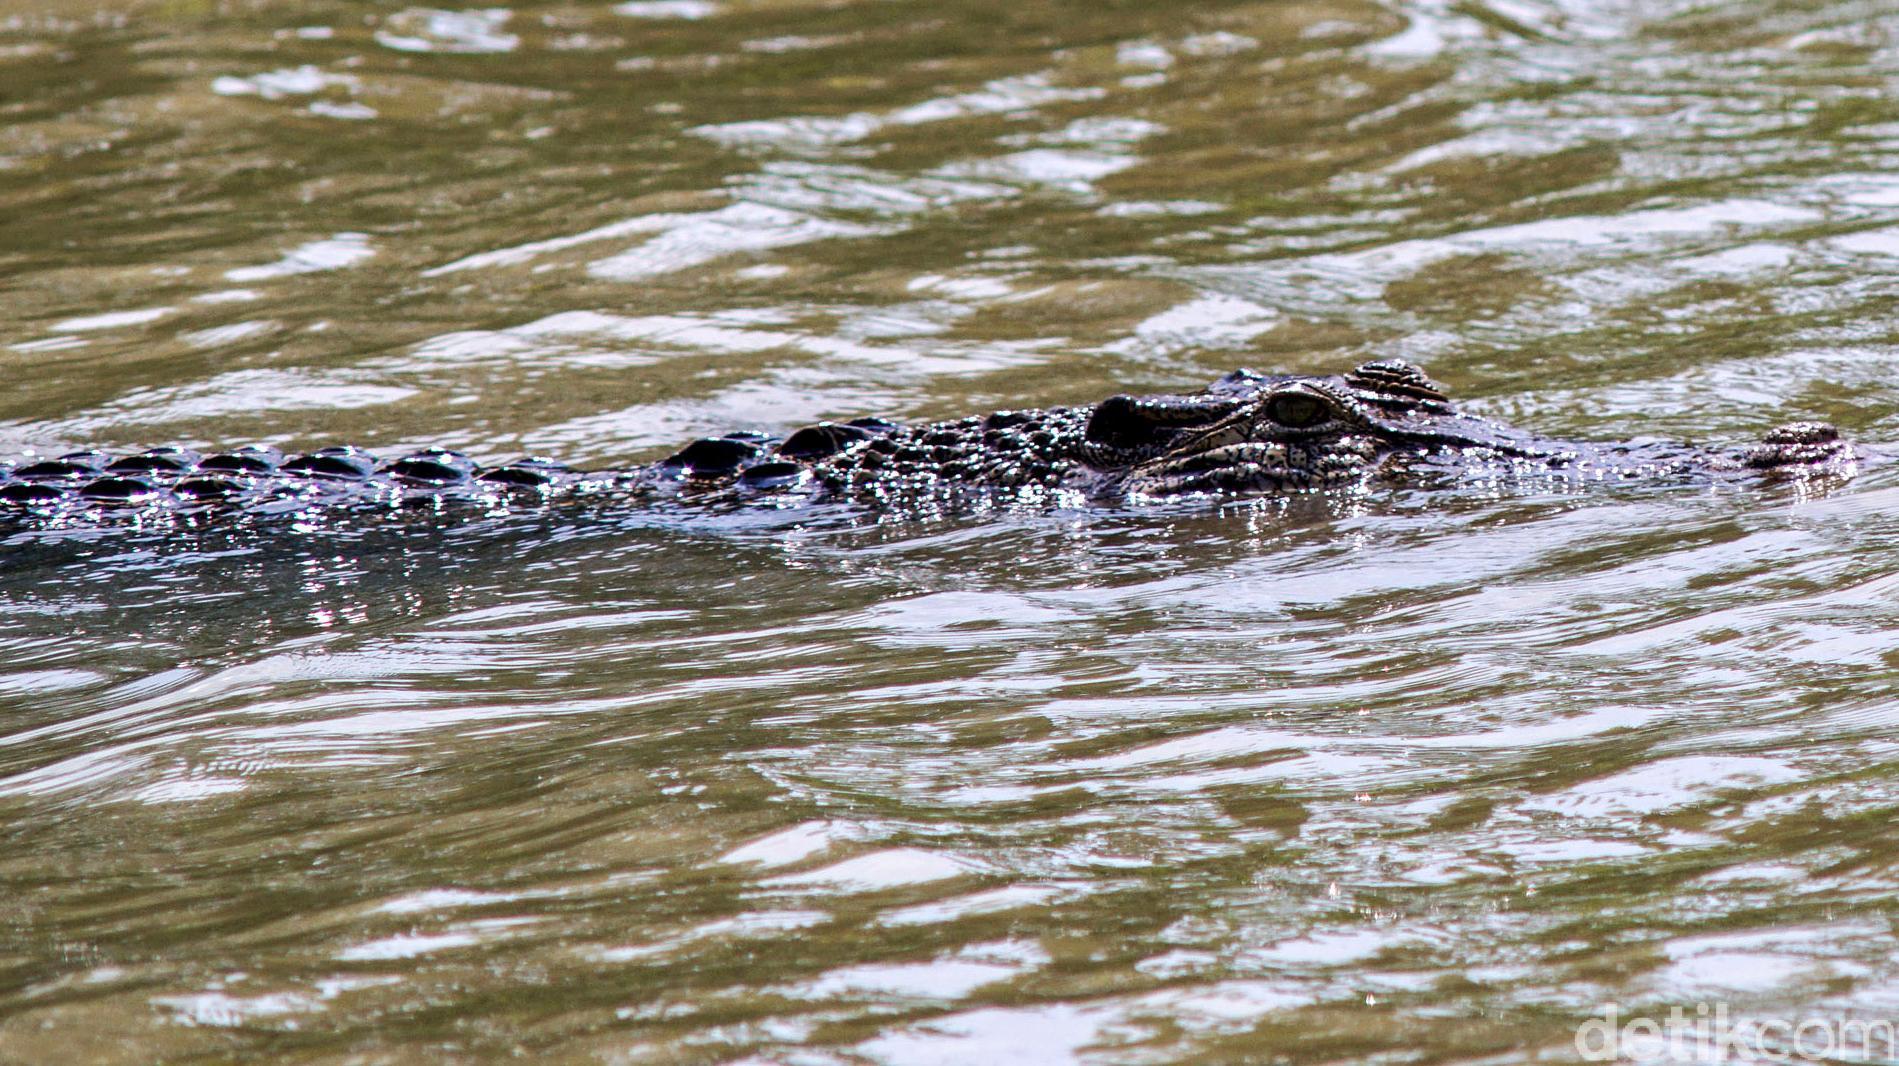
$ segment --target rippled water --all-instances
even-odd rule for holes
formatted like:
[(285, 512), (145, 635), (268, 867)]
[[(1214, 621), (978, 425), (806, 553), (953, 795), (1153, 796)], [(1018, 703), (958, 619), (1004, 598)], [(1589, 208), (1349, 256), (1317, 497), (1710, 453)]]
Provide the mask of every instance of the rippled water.
[[(586, 510), (483, 520), (0, 546), (0, 1061), (545, 1061), (831, 1063), (1494, 1061), (1573, 1056), (1576, 1027), (1609, 1001), (1631, 1015), (1713, 1003), (1751, 1019), (1897, 1019), (1899, 474), (1878, 463), (1831, 494), (1774, 486), (1442, 495), (1413, 491), (1243, 506), (750, 525)], [(85, 5), (44, 0), (0, 22), (0, 454), (153, 443), (451, 444), (490, 459), (536, 450), (595, 465), (645, 460), (694, 435), (872, 412), (914, 418), (1195, 386), (1236, 365), (1331, 373), (1371, 355), (1418, 360), (1477, 410), (1557, 435), (1741, 440), (1793, 417), (1831, 418), (1862, 441), (1898, 441), (1899, 6), (1550, 0), (1117, 4), (665, 0), (450, 10), (322, 3)], [(1622, 1048), (1639, 1059), (1692, 1055), (1651, 1040)]]

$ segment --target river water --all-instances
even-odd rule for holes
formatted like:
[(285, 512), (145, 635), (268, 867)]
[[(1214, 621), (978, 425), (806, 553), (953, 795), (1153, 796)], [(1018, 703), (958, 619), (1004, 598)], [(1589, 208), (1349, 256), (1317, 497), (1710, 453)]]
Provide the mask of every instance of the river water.
[[(0, 1063), (160, 1061), (782, 1063), (1500, 1062), (1576, 1057), (1578, 1035), (1644, 1061), (1696, 1061), (1697, 1048), (1622, 1023), (1679, 1009), (1697, 1034), (1809, 1022), (1807, 1041), (1898, 1016), (1899, 474), (1875, 462), (1852, 484), (1370, 494), (1242, 505), (746, 524), (572, 509), (464, 522), (289, 526), (248, 540), (173, 533), (0, 547)], [(1416, 360), (1474, 410), (1553, 435), (1742, 441), (1792, 418), (1830, 418), (1860, 441), (1899, 441), (1899, 4), (1565, 0), (1106, 3), (882, 0), (643, 0), (446, 10), (321, 2), (23, 2), (0, 7), (0, 453), (260, 441), (551, 453), (585, 466), (645, 461), (696, 435), (871, 413), (910, 419), (1198, 386), (1234, 366), (1330, 374), (1371, 356)]]

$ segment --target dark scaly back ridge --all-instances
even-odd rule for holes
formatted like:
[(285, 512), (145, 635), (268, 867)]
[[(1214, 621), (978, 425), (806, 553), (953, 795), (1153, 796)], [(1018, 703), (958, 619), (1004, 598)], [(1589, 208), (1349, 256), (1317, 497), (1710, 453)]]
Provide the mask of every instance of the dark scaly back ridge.
[(1448, 415), (1452, 410), (1449, 399), (1439, 386), (1420, 368), (1410, 363), (1398, 360), (1378, 360), (1360, 364), (1344, 376), (1345, 384), (1356, 392), (1362, 401), (1385, 409), (1422, 410)]
[(1190, 430), (1202, 428), (1233, 412), (1243, 402), (1235, 397), (1206, 393), (1198, 395), (1112, 396), (1093, 406), (1087, 419), (1083, 438), (1074, 442), (1075, 454), (1094, 468), (1102, 470), (1119, 470), (1161, 454)]

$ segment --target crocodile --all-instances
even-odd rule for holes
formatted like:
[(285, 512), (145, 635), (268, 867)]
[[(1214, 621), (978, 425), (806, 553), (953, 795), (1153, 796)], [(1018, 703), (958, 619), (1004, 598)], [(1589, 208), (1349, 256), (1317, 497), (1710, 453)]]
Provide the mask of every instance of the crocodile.
[(501, 508), (561, 499), (601, 498), (649, 506), (791, 506), (831, 500), (882, 512), (958, 509), (1002, 502), (1084, 506), (1135, 504), (1182, 498), (1226, 499), (1338, 490), (1381, 482), (1418, 485), (1481, 484), (1536, 478), (1571, 483), (1641, 479), (1678, 482), (1768, 476), (1839, 478), (1853, 475), (1859, 455), (1829, 424), (1810, 421), (1782, 425), (1745, 447), (1709, 448), (1655, 441), (1596, 443), (1547, 438), (1460, 411), (1441, 387), (1414, 364), (1380, 359), (1331, 376), (1272, 374), (1241, 368), (1190, 394), (1114, 395), (1094, 404), (1017, 410), (907, 426), (873, 417), (820, 423), (777, 437), (749, 431), (699, 439), (656, 462), (615, 470), (581, 470), (538, 456), (486, 467), (458, 452), (436, 447), (386, 460), (358, 447), (339, 445), (289, 457), (274, 447), (252, 445), (209, 454), (173, 446), (116, 456), (95, 450), (0, 465), (0, 526), (118, 526), (158, 516), (208, 518), (462, 503)]

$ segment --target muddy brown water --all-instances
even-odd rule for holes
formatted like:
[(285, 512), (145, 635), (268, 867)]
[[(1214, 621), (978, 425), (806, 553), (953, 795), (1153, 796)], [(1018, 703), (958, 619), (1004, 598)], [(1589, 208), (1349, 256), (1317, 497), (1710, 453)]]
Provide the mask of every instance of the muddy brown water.
[[(1850, 486), (1355, 494), (1277, 504), (750, 524), (529, 511), (462, 524), (295, 528), (255, 539), (132, 538), (0, 545), (0, 1061), (999, 1063), (1488, 1062), (1575, 1058), (1578, 1028), (1613, 1002), (1620, 1016), (1840, 1025), (1897, 1019), (1899, 475), (1876, 464)], [(532, 450), (596, 466), (650, 459), (693, 435), (868, 413), (913, 419), (1197, 385), (1235, 366), (1329, 373), (1374, 355), (1421, 362), (1475, 410), (1552, 434), (1738, 441), (1791, 418), (1829, 418), (1863, 441), (1899, 441), (1899, 8), (1891, 4), (1568, 0), (1222, 3), (669, 0), (452, 9), (313, 2), (43, 3), (0, 4), (0, 452), (215, 443), (453, 445), (490, 460)], [(1691, 1061), (1695, 1048), (1636, 1033), (1618, 1049), (1637, 1060)]]

